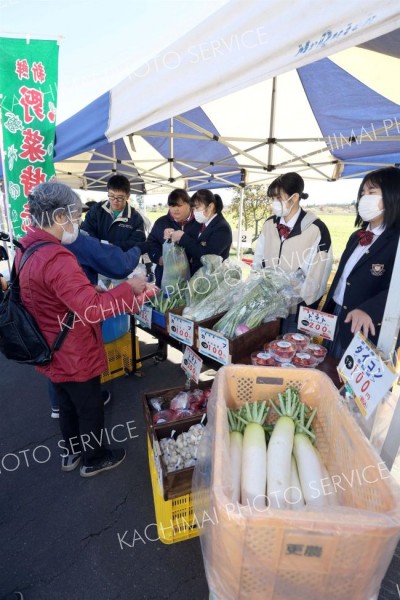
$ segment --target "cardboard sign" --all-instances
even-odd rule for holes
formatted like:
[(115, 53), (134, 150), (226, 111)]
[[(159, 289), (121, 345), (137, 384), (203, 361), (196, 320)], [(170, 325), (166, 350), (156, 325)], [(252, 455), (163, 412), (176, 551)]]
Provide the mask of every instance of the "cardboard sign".
[(366, 418), (370, 416), (391, 387), (398, 375), (391, 365), (386, 364), (373, 345), (359, 332), (358, 332), (344, 353), (342, 358), (338, 366), (338, 371), (341, 378), (351, 389), (353, 393), (355, 401), (362, 415)]
[(220, 334), (212, 330), (201, 327), (198, 328), (199, 344), (198, 350), (202, 354), (208, 356), (214, 360), (219, 362), (224, 365), (230, 364), (229, 345), (229, 340)]
[(139, 313), (136, 317), (142, 324), (144, 326), (150, 329), (151, 329), (152, 319), (152, 307), (149, 306), (144, 304), (141, 309)]
[(188, 319), (184, 318), (180, 316), (169, 313), (169, 320), (168, 331), (170, 336), (187, 345), (192, 346), (194, 341), (194, 322)]
[[(242, 229), (241, 234), (241, 239), (240, 244), (241, 248), (252, 248), (252, 235), (250, 231), (243, 231)], [(239, 234), (238, 230), (234, 230), (232, 233), (232, 245), (235, 249), (237, 247), (239, 239)]]
[(203, 360), (188, 346), (187, 346), (184, 353), (182, 358), (181, 367), (183, 370), (195, 383), (199, 383), (199, 378), (203, 363)]
[(299, 311), (298, 324), (297, 326), (299, 330), (303, 331), (313, 336), (320, 336), (328, 340), (333, 340), (337, 320), (337, 316), (327, 313), (302, 306)]

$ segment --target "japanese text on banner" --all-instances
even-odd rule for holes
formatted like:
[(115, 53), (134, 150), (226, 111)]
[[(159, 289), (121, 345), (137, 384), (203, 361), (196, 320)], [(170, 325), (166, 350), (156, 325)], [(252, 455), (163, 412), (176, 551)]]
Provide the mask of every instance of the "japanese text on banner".
[(0, 91), (2, 98), (0, 107), (2, 127), (3, 149), (3, 176), (6, 184), (5, 191), (9, 202), (11, 220), (14, 236), (18, 239), (25, 235), (30, 224), (30, 218), (27, 201), (28, 195), (34, 187), (54, 177), (53, 152), (54, 144), (57, 97), (58, 57), (58, 43), (54, 41), (32, 40), (28, 42), (24, 39), (0, 38)]

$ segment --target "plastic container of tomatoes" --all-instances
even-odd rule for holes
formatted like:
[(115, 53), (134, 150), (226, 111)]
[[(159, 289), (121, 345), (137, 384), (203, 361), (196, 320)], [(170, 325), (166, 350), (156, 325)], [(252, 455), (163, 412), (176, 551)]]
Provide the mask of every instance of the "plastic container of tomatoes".
[(269, 351), (272, 355), (274, 359), (280, 363), (285, 362), (291, 362), (297, 350), (296, 346), (291, 341), (280, 339), (270, 342), (269, 347)]
[(307, 346), (310, 342), (310, 337), (302, 333), (298, 333), (297, 332), (293, 333), (288, 333), (284, 334), (283, 339), (292, 343), (296, 346), (298, 352), (299, 351), (303, 351)]
[(292, 362), (296, 367), (307, 368), (315, 368), (318, 363), (317, 361), (310, 353), (306, 352), (297, 352), (294, 357), (293, 356)]
[(276, 366), (279, 364), (278, 363), (274, 358), (270, 352), (268, 352), (258, 351), (251, 354), (251, 361), (252, 365)]
[(327, 353), (327, 349), (323, 346), (318, 344), (311, 343), (303, 350), (306, 352), (310, 354), (317, 360), (317, 364), (320, 364), (324, 360)]

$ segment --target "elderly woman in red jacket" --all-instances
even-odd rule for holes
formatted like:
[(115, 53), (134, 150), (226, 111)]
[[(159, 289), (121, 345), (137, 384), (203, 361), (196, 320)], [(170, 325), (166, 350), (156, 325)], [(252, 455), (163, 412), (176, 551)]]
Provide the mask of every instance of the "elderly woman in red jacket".
[[(60, 406), (60, 427), (64, 439), (63, 444), (62, 471), (74, 470), (81, 462), (80, 476), (89, 477), (118, 466), (125, 457), (125, 450), (106, 449), (103, 443), (104, 411), (100, 388), (100, 376), (107, 366), (100, 326), (101, 321), (112, 315), (136, 311), (135, 296), (146, 289), (145, 277), (134, 278), (106, 292), (99, 293), (86, 277), (76, 258), (62, 243), (71, 243), (77, 237), (82, 208), (80, 198), (66, 185), (55, 183), (44, 183), (35, 188), (29, 197), (29, 207), (32, 221), (29, 233), (20, 241), (25, 249), (43, 242), (48, 243), (38, 248), (25, 264), (20, 276), (21, 296), (25, 307), (32, 314), (50, 347), (58, 334), (68, 312), (72, 311), (75, 315), (72, 327), (68, 332), (60, 349), (54, 353), (52, 360), (48, 365), (36, 368), (54, 383)], [(17, 270), (23, 253), (19, 250), (16, 257)]]

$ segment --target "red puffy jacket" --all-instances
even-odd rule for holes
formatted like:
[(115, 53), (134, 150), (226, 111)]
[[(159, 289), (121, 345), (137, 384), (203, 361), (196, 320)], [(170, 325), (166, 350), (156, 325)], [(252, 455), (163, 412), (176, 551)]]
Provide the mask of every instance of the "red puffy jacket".
[[(132, 307), (134, 302), (134, 294), (129, 284), (123, 283), (113, 289), (100, 294), (89, 281), (72, 253), (51, 234), (38, 228), (34, 228), (20, 241), (25, 248), (33, 244), (45, 241), (54, 242), (40, 248), (28, 259), (21, 272), (20, 280), (21, 297), (25, 307), (35, 319), (48, 344), (51, 346), (55, 340), (68, 311), (73, 311), (75, 315), (73, 327), (69, 330), (60, 350), (55, 352), (49, 365), (36, 368), (55, 383), (67, 381), (83, 382), (101, 374), (107, 365), (100, 324), (103, 319), (129, 311), (127, 307)], [(16, 266), (17, 270), (21, 259), (21, 251), (17, 250)]]

